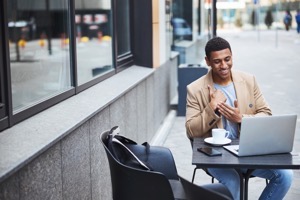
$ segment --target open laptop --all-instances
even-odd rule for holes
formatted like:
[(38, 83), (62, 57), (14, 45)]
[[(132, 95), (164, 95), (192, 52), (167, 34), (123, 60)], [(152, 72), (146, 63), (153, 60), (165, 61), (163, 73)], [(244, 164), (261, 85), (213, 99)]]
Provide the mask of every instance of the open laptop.
[(297, 115), (295, 114), (290, 114), (286, 115), (261, 116), (253, 117), (245, 117), (242, 119), (241, 128), (240, 134), (239, 145), (234, 145), (222, 146), (227, 150), (238, 156), (245, 156), (264, 155), (269, 154), (288, 153), (292, 151), (293, 147), (295, 131), (296, 127)]

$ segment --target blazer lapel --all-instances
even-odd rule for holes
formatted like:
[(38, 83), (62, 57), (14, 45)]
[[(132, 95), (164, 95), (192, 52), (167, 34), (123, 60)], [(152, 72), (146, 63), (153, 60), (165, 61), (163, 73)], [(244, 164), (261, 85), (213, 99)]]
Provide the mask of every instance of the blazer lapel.
[(213, 71), (209, 70), (205, 78), (205, 86), (203, 90), (203, 91), (207, 105), (210, 101), (209, 91), (207, 86), (210, 85), (211, 88), (214, 89), (214, 85), (212, 77), (212, 72)]
[[(232, 77), (234, 84), (236, 94), (238, 102), (238, 106), (240, 110), (242, 113), (246, 110), (246, 106), (245, 102), (248, 102), (247, 97), (247, 90), (245, 82), (245, 80), (240, 78), (240, 76), (236, 76), (235, 74), (236, 74), (232, 69)], [(244, 103), (239, 103), (239, 102), (243, 102)]]
[[(215, 90), (213, 81), (212, 76), (212, 70), (209, 70), (209, 71), (206, 76), (205, 83), (206, 86), (204, 90), (203, 88), (203, 91), (205, 95), (206, 100), (206, 104), (208, 104), (210, 102), (210, 98), (209, 91), (207, 86), (210, 85), (211, 89), (214, 90), (214, 88)], [(217, 127), (219, 128), (223, 128), (223, 125), (222, 120), (219, 120), (217, 123)]]

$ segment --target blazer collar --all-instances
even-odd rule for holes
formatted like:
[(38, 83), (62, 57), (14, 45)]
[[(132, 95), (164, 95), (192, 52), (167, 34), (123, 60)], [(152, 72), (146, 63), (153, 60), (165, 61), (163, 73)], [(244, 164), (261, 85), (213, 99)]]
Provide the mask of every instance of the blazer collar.
[[(238, 84), (244, 83), (244, 79), (243, 79), (238, 75), (237, 71), (233, 70), (231, 70), (231, 74), (233, 83), (237, 85), (240, 85)], [(212, 70), (209, 70), (206, 77), (205, 82), (206, 85), (211, 85), (209, 86), (214, 87), (214, 84), (212, 76)]]

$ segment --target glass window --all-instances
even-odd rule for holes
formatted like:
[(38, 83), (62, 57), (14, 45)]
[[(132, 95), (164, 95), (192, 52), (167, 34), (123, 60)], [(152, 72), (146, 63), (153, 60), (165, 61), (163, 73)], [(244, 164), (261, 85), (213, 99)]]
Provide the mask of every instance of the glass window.
[(14, 114), (64, 92), (72, 87), (71, 80), (69, 40), (70, 28), (68, 0), (9, 0), (7, 3), (8, 32), (9, 40), (9, 48), (11, 75), (11, 82), (13, 110)]
[(130, 4), (129, 0), (117, 0), (116, 13), (117, 20), (116, 21), (117, 28), (118, 30), (116, 34), (117, 36), (117, 40), (118, 44), (117, 45), (117, 49), (118, 57), (122, 56), (123, 55), (131, 53), (131, 46), (130, 41), (131, 43), (130, 36)]
[(111, 1), (109, 0), (104, 1), (86, 0), (76, 0), (75, 3), (75, 21), (77, 62), (77, 70), (78, 84), (81, 85), (113, 70), (112, 43), (112, 28), (111, 5)]
[(172, 16), (171, 23), (173, 30), (173, 43), (175, 44), (183, 40), (192, 40), (192, 20), (193, 16), (191, 12), (186, 12), (187, 10), (192, 11), (192, 1), (190, 0), (189, 1), (183, 0), (173, 0), (172, 9), (173, 14)]
[(2, 9), (7, 12), (0, 12), (4, 16), (0, 16), (1, 25), (0, 54), (0, 106), (4, 105), (5, 109), (0, 109), (0, 127), (2, 130), (1, 117), (5, 116), (7, 126), (11, 126), (71, 96), (107, 78), (133, 64), (131, 33), (131, 18), (132, 0), (4, 0)]
[[(6, 116), (5, 109), (5, 99), (4, 90), (3, 83), (4, 85), (3, 74), (4, 76), (3, 71), (3, 55), (2, 48), (1, 48), (0, 49), (0, 121)], [(3, 47), (2, 46), (2, 29), (1, 25), (0, 26), (0, 47)], [(0, 24), (1, 24), (2, 24), (2, 21), (0, 21)], [(1, 127), (0, 125), (0, 129), (1, 131)]]

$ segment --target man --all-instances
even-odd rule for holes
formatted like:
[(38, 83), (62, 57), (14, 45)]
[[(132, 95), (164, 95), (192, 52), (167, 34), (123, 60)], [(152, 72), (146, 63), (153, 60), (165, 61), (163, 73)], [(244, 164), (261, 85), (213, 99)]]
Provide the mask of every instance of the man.
[[(229, 131), (231, 139), (235, 139), (239, 137), (239, 130), (242, 117), (246, 116), (271, 115), (271, 111), (261, 92), (254, 76), (243, 72), (232, 70), (233, 63), (232, 58), (232, 53), (230, 45), (226, 40), (220, 37), (215, 37), (207, 42), (205, 49), (206, 56), (205, 58), (207, 65), (211, 67), (208, 73), (204, 76), (198, 79), (187, 86), (187, 97), (186, 126), (187, 134), (190, 139), (197, 137), (211, 137), (211, 130), (214, 128), (223, 128)], [(293, 176), (292, 170), (277, 170), (257, 169), (251, 174), (257, 177), (268, 179), (269, 183), (262, 192), (260, 199), (283, 199), (291, 185)], [(235, 200), (239, 199), (240, 195), (240, 182), (238, 173), (233, 169), (208, 168), (208, 172), (220, 182), (227, 186)], [(246, 172), (247, 168), (242, 171)]]
[(297, 33), (300, 34), (300, 9), (297, 9), (297, 14), (296, 12), (295, 18), (297, 25)]
[(289, 10), (286, 10), (286, 13), (283, 20), (286, 30), (286, 31), (290, 31), (289, 30), (292, 24), (292, 16)]

